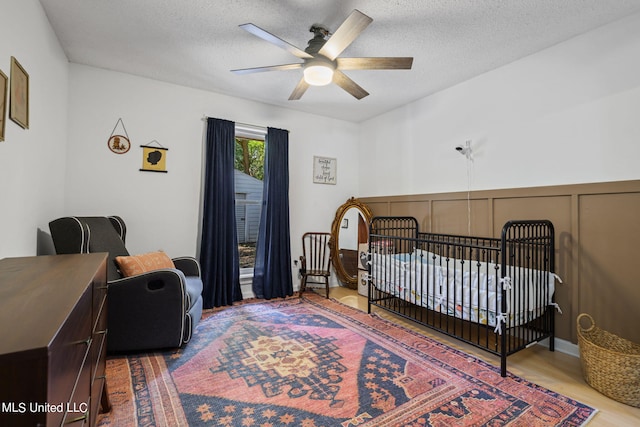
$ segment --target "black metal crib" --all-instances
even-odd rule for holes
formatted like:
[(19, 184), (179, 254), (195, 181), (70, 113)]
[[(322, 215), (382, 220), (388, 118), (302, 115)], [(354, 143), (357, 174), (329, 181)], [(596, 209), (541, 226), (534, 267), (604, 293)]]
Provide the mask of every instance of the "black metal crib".
[(554, 351), (554, 293), (556, 276), (554, 272), (554, 226), (549, 220), (526, 220), (510, 221), (505, 224), (500, 238), (490, 238), (419, 232), (418, 221), (412, 217), (374, 217), (370, 226), (368, 266), (368, 310), (375, 306), (433, 329), (499, 356), (501, 361), (501, 375), (506, 376), (507, 356), (549, 337), (549, 350)]

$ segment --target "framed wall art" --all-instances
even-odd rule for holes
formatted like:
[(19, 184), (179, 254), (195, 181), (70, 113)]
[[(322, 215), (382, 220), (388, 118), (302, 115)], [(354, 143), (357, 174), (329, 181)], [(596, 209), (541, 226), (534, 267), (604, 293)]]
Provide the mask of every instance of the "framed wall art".
[(335, 185), (337, 182), (336, 178), (337, 166), (337, 159), (333, 158), (314, 156), (313, 171), (313, 182), (323, 184), (331, 184)]
[(10, 101), (9, 118), (25, 129), (29, 129), (29, 75), (20, 64), (15, 57), (11, 57), (11, 67), (10, 74), (11, 78), (10, 85)]
[[(158, 141), (154, 140), (148, 144), (139, 146), (143, 149), (143, 159), (141, 171), (156, 172), (167, 173), (166, 168), (166, 155), (168, 148), (163, 147)], [(151, 145), (155, 143), (155, 146)]]
[(6, 75), (0, 70), (0, 141), (4, 141), (5, 137), (5, 129), (6, 119), (5, 121), (6, 113), (8, 85), (8, 79)]
[[(131, 146), (130, 140), (122, 119), (123, 118), (119, 118), (107, 142), (107, 146), (113, 153), (118, 154), (124, 154), (128, 152)], [(123, 132), (121, 133), (116, 133), (116, 129), (118, 128), (118, 125), (121, 125)]]

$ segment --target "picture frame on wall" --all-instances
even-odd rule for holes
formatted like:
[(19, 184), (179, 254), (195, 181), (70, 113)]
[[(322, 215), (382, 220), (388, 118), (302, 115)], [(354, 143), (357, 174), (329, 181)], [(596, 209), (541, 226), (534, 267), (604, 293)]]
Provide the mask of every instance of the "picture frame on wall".
[(10, 99), (9, 118), (20, 126), (25, 129), (29, 129), (29, 75), (15, 57), (11, 56), (11, 67), (10, 74), (11, 78), (10, 87)]
[(337, 170), (337, 159), (328, 157), (314, 156), (313, 171), (313, 182), (319, 184), (330, 184), (335, 185), (337, 182), (337, 178), (336, 174)]
[(167, 173), (166, 166), (166, 157), (168, 150), (168, 148), (163, 147), (158, 141), (154, 140), (148, 144), (139, 146), (143, 149), (143, 164), (140, 171), (155, 172)]
[(6, 120), (5, 120), (7, 112), (7, 105), (8, 81), (8, 77), (0, 69), (0, 141), (4, 141), (5, 137)]

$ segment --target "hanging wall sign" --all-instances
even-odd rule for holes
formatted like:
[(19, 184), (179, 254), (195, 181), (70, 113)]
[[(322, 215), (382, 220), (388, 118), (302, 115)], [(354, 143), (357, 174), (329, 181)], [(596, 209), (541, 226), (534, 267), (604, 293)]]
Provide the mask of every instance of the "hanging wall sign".
[(168, 149), (159, 144), (155, 139), (147, 145), (141, 145), (143, 153), (142, 167), (140, 171), (158, 172), (167, 173), (166, 168), (166, 154)]
[[(130, 147), (130, 142), (127, 131), (121, 118), (119, 118), (108, 140), (108, 146), (110, 150), (114, 153), (119, 154), (123, 154), (129, 151)], [(123, 128), (121, 133), (115, 133), (121, 131), (117, 130), (119, 125)]]
[(337, 183), (336, 176), (337, 163), (337, 159), (333, 158), (314, 156), (313, 171), (313, 182), (323, 184), (331, 184), (335, 185)]

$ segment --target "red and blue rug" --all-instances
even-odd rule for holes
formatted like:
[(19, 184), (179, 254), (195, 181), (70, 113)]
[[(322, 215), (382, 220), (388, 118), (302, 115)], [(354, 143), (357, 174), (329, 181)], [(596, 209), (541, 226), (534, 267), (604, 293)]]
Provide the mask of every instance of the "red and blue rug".
[(264, 427), (287, 426), (317, 427), (354, 426), (581, 426), (595, 414), (595, 409), (514, 376), (500, 377), (499, 368), (388, 321), (308, 292), (303, 298), (251, 303), (216, 310), (203, 317), (191, 342), (183, 349), (161, 353), (112, 358), (108, 359), (107, 380), (113, 411), (101, 417), (99, 426), (249, 426)]

